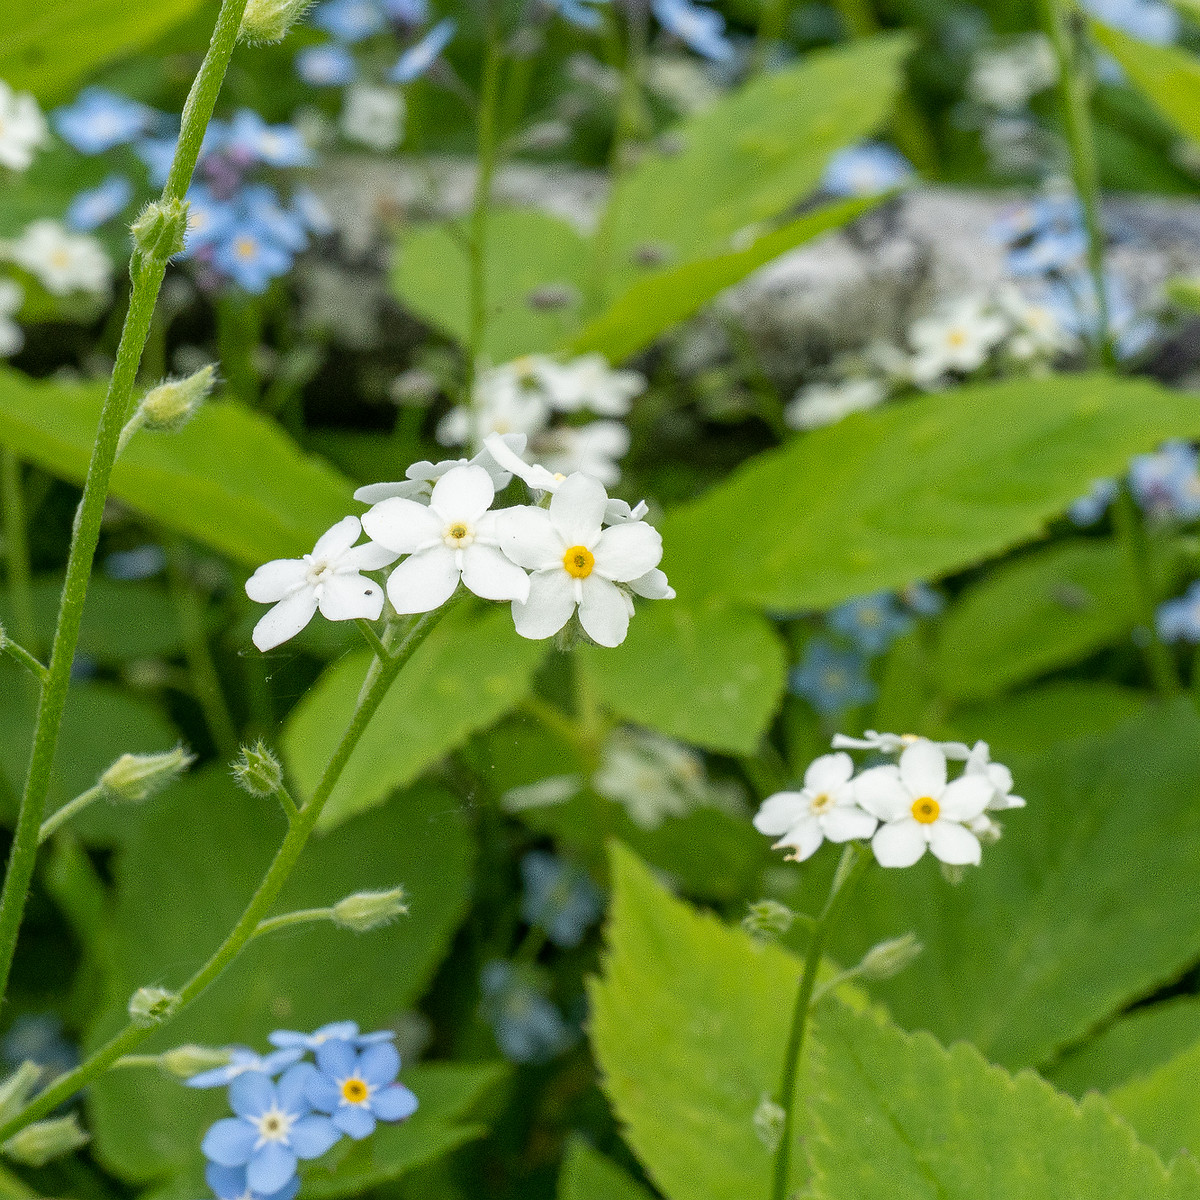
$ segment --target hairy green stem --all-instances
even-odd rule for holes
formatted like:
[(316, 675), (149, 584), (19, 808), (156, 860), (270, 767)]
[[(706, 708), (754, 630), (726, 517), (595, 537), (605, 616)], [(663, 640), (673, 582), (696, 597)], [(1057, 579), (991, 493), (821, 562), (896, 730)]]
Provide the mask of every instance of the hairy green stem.
[(370, 647), (380, 658), (390, 657), (390, 652), (371, 623), (364, 619), (358, 619), (355, 623)]
[(776, 1101), (784, 1113), (780, 1142), (776, 1153), (771, 1200), (787, 1200), (793, 1136), (796, 1082), (818, 973), (824, 948), (835, 920), (858, 879), (872, 861), (869, 851), (852, 841), (845, 847), (824, 907), (814, 927), (808, 947), (798, 990), (784, 1062), (783, 1076)]
[(290, 876), (324, 808), (352, 754), (396, 677), (446, 612), (454, 605), (454, 599), (419, 619), (388, 659), (373, 659), (354, 714), (312, 795), (300, 808), (264, 878), (234, 928), (214, 954), (179, 990), (179, 1001), (165, 1020), (148, 1027), (131, 1023), (74, 1070), (59, 1078), (30, 1104), (0, 1128), (0, 1142), (50, 1112), (118, 1060), (135, 1049), (167, 1021), (174, 1018), (216, 980), (254, 936)]
[(326, 907), (294, 911), (260, 921), (253, 932), (252, 937), (260, 937), (289, 927), (318, 922), (333, 921), (333, 907)]
[[(0, 997), (5, 992), (37, 854), (38, 838), (52, 770), (90, 576), (121, 430), (127, 419), (140, 362), (166, 266), (165, 256), (147, 257), (135, 251), (131, 264), (132, 292), (74, 526), (47, 678), (40, 697), (31, 755), (0, 900)], [(184, 106), (181, 133), (163, 196), (164, 202), (182, 201), (234, 47), (247, 0), (223, 0), (209, 49)]]
[(28, 671), (40, 684), (44, 684), (48, 675), (48, 669), (32, 654), (22, 646), (5, 636), (0, 647), (0, 654), (7, 654)]
[(28, 541), (26, 509), (20, 461), (9, 449), (0, 449), (0, 510), (2, 514), (7, 574), (15, 637), (35, 654), (40, 652), (33, 602), (31, 564)]
[(43, 821), (39, 831), (38, 844), (42, 844), (58, 830), (62, 825), (96, 801), (104, 796), (104, 788), (97, 784), (79, 795), (61, 807)]

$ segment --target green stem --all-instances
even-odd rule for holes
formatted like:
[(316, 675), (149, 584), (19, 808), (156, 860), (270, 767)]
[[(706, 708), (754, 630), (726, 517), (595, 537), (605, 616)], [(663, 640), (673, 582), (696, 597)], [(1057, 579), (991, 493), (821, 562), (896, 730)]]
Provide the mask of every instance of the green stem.
[(333, 907), (327, 907), (296, 911), (260, 921), (253, 932), (252, 937), (258, 937), (273, 933), (286, 928), (303, 924), (332, 921), (333, 917)]
[(74, 816), (104, 796), (104, 789), (99, 785), (95, 785), (61, 807), (48, 817), (42, 824), (39, 831), (38, 844), (42, 844), (64, 824)]
[(814, 990), (824, 948), (833, 924), (856, 882), (871, 862), (870, 852), (852, 841), (845, 847), (824, 907), (812, 932), (803, 967), (785, 1056), (782, 1080), (776, 1099), (784, 1114), (781, 1137), (775, 1160), (772, 1200), (786, 1200), (793, 1135), (796, 1084)]
[(294, 824), (300, 817), (300, 807), (295, 802), (290, 793), (281, 782), (276, 789), (275, 794), (290, 824)]
[(371, 623), (364, 619), (358, 619), (355, 623), (370, 647), (380, 659), (390, 657), (390, 652)]
[(575, 749), (583, 756), (590, 755), (593, 749), (590, 739), (577, 728), (575, 722), (557, 706), (547, 702), (540, 697), (530, 694), (521, 703), (521, 709), (540, 723), (549, 731)]
[(1109, 305), (1105, 289), (1104, 257), (1105, 253), (1104, 237), (1100, 212), (1100, 186), (1093, 128), (1089, 108), (1091, 84), (1086, 71), (1076, 63), (1062, 0), (1038, 0), (1039, 20), (1053, 47), (1058, 67), (1057, 93), (1071, 158), (1073, 180), (1083, 211), (1088, 247), (1088, 265), (1096, 295), (1098, 323), (1093, 349), (1095, 364), (1106, 369), (1114, 368), (1116, 362), (1110, 335)]
[(22, 646), (6, 637), (0, 647), (0, 653), (7, 654), (32, 674), (40, 684), (44, 684), (48, 676), (48, 670), (38, 659)]
[(1127, 484), (1121, 486), (1112, 510), (1115, 530), (1129, 561), (1135, 585), (1135, 598), (1138, 621), (1146, 639), (1143, 650), (1150, 676), (1157, 691), (1165, 697), (1180, 691), (1181, 684), (1175, 660), (1171, 652), (1158, 636), (1156, 617), (1158, 594), (1150, 548), (1141, 512)]
[[(179, 990), (179, 1002), (168, 1019), (173, 1019), (219, 977), (253, 937), (290, 876), (324, 808), (352, 754), (395, 679), (445, 613), (454, 605), (454, 599), (418, 620), (388, 660), (374, 658), (353, 717), (312, 795), (299, 810), (298, 819), (291, 825), (269, 869), (236, 925), (213, 955)], [(48, 1113), (161, 1028), (163, 1022), (149, 1027), (129, 1024), (78, 1067), (58, 1079), (23, 1110), (0, 1127), (0, 1142)]]
[[(102, 411), (74, 527), (47, 678), (39, 703), (32, 750), (0, 900), (0, 997), (5, 992), (36, 858), (39, 833), (65, 706), (93, 558), (96, 550), (120, 433), (128, 415), (140, 362), (166, 266), (166, 258), (135, 253), (131, 263), (132, 291), (115, 363)], [(185, 105), (181, 133), (162, 200), (179, 203), (186, 192), (235, 42), (247, 0), (223, 0), (209, 49)]]
[(35, 653), (39, 651), (32, 590), (32, 574), (27, 531), (27, 518), (20, 462), (9, 449), (0, 449), (0, 508), (2, 512), (7, 574), (13, 617), (13, 625), (15, 636)]

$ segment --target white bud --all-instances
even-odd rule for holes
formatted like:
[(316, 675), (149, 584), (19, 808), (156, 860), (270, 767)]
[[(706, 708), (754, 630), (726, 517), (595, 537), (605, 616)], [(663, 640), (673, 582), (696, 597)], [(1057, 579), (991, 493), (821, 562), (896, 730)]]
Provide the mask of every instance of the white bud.
[(165, 1072), (178, 1078), (186, 1079), (201, 1072), (227, 1065), (231, 1060), (231, 1052), (227, 1049), (221, 1049), (192, 1044), (185, 1044), (159, 1055), (160, 1065)]
[(302, 17), (311, 4), (313, 0), (248, 0), (239, 30), (238, 37), (240, 41), (254, 44), (271, 43), (281, 41), (295, 22)]
[(10, 1075), (0, 1083), (0, 1122), (6, 1122), (20, 1110), (28, 1102), (33, 1090), (43, 1073), (43, 1067), (27, 1059)]
[(177, 994), (158, 987), (141, 987), (131, 997), (128, 1007), (129, 1016), (134, 1024), (143, 1027), (149, 1027), (160, 1023), (168, 1018), (178, 1006), (180, 998)]
[(898, 938), (885, 941), (873, 946), (864, 956), (855, 972), (860, 977), (877, 980), (884, 980), (892, 977), (902, 971), (916, 959), (923, 951), (924, 947), (914, 934), (910, 932)]
[(175, 781), (194, 761), (194, 756), (181, 745), (170, 751), (148, 755), (124, 754), (100, 775), (99, 784), (109, 801), (116, 803), (138, 803), (143, 802)]
[(335, 924), (357, 932), (365, 932), (386, 925), (409, 912), (404, 902), (405, 894), (401, 886), (386, 892), (364, 892), (351, 895), (336, 903), (332, 909), (332, 918)]
[(236, 783), (253, 796), (275, 795), (283, 785), (283, 774), (280, 762), (261, 739), (252, 747), (243, 747), (239, 760), (233, 764), (231, 769)]
[(190, 420), (198, 408), (210, 394), (215, 383), (215, 366), (208, 364), (185, 379), (165, 381), (150, 391), (140, 403), (139, 410), (142, 426), (147, 429), (162, 431), (176, 431)]
[(88, 1142), (89, 1136), (79, 1125), (76, 1114), (71, 1114), (65, 1117), (34, 1123), (19, 1131), (6, 1141), (0, 1148), (7, 1157), (24, 1165), (39, 1167), (53, 1159), (76, 1150)]
[(781, 1142), (786, 1115), (784, 1109), (764, 1093), (753, 1116), (753, 1123), (756, 1135), (771, 1154), (776, 1152)]

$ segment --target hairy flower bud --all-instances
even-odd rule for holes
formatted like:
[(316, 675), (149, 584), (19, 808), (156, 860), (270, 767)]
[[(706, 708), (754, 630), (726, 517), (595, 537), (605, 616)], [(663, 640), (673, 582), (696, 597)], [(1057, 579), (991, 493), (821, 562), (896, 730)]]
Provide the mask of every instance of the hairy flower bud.
[(124, 754), (100, 775), (99, 784), (109, 801), (116, 803), (140, 803), (162, 790), (180, 776), (194, 761), (194, 756), (182, 745), (170, 751), (148, 755)]
[(231, 1060), (231, 1052), (227, 1049), (214, 1048), (193, 1044), (186, 1044), (165, 1052), (159, 1056), (159, 1061), (164, 1071), (177, 1078), (186, 1079), (201, 1072), (227, 1065)]
[(252, 747), (243, 747), (240, 758), (231, 767), (236, 783), (252, 795), (261, 796), (276, 794), (282, 786), (283, 774), (280, 762), (261, 739)]
[(43, 1067), (27, 1059), (11, 1074), (0, 1083), (0, 1122), (6, 1122), (26, 1104), (43, 1073)]
[(389, 891), (379, 892), (364, 892), (351, 895), (336, 903), (332, 909), (332, 918), (335, 924), (357, 932), (365, 932), (389, 924), (401, 915), (407, 914), (408, 910), (404, 902), (405, 892), (401, 886)]
[(9, 1158), (24, 1165), (39, 1167), (53, 1159), (76, 1150), (88, 1142), (90, 1136), (79, 1125), (76, 1114), (34, 1123), (19, 1131), (0, 1146), (0, 1150)]
[(911, 931), (900, 937), (879, 943), (867, 951), (855, 972), (859, 977), (876, 980), (883, 980), (893, 977), (913, 962), (923, 952), (923, 945)]
[(183, 250), (188, 218), (188, 205), (186, 201), (176, 199), (168, 201), (153, 201), (146, 206), (131, 227), (136, 256), (165, 263), (169, 259)]
[(144, 397), (138, 407), (143, 428), (161, 431), (176, 431), (188, 422), (203, 401), (211, 394), (215, 381), (215, 366), (208, 364), (187, 378), (181, 380), (169, 379), (154, 388)]
[(765, 940), (776, 938), (788, 932), (798, 915), (785, 905), (773, 900), (765, 899), (748, 905), (748, 910), (742, 921), (743, 928), (754, 937)]
[(769, 1152), (773, 1154), (779, 1147), (782, 1137), (786, 1116), (784, 1109), (768, 1096), (763, 1095), (753, 1115), (753, 1123), (756, 1135)]
[(130, 999), (128, 1007), (129, 1016), (135, 1025), (147, 1027), (160, 1023), (169, 1017), (178, 1005), (179, 995), (162, 988), (149, 986), (139, 988)]
[(248, 0), (238, 34), (238, 40), (252, 44), (271, 43), (281, 41), (295, 22), (299, 20), (310, 6), (313, 0)]

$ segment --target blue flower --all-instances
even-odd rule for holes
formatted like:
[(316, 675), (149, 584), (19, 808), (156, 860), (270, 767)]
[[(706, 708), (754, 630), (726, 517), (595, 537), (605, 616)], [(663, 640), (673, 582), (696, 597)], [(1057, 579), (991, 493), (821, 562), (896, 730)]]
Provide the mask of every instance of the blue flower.
[(82, 232), (90, 232), (118, 215), (126, 208), (133, 196), (133, 186), (125, 176), (113, 173), (95, 188), (81, 192), (73, 198), (65, 216), (65, 223), (72, 229)]
[(1073, 502), (1068, 511), (1068, 517), (1078, 527), (1087, 527), (1096, 524), (1104, 515), (1118, 491), (1117, 481), (1110, 479), (1100, 479), (1093, 483), (1088, 493)]
[(295, 1175), (298, 1160), (318, 1158), (340, 1139), (340, 1132), (327, 1116), (313, 1114), (305, 1093), (308, 1082), (318, 1073), (311, 1063), (297, 1063), (286, 1071), (276, 1085), (263, 1073), (250, 1073), (237, 1077), (229, 1087), (229, 1102), (236, 1116), (219, 1120), (206, 1132), (201, 1148), (206, 1157), (222, 1167), (246, 1167), (249, 1190), (260, 1195), (271, 1195), (286, 1187)]
[(195, 184), (189, 190), (186, 197), (189, 203), (187, 228), (185, 236), (185, 255), (190, 255), (203, 248), (215, 244), (227, 236), (235, 223), (237, 214), (233, 205), (227, 201), (217, 199), (205, 184)]
[(296, 72), (302, 81), (314, 87), (331, 86), (343, 86), (354, 81), (358, 73), (357, 63), (353, 55), (345, 46), (334, 41), (320, 45), (305, 47), (298, 52), (295, 58)]
[(1200, 582), (1194, 582), (1188, 589), (1184, 596), (1167, 601), (1159, 607), (1156, 617), (1156, 623), (1159, 635), (1166, 642), (1187, 641), (1193, 643), (1200, 643)]
[(307, 245), (308, 240), (305, 226), (298, 213), (283, 208), (274, 190), (264, 183), (244, 187), (237, 197), (242, 218), (261, 227), (279, 245), (295, 253), (302, 251)]
[(900, 594), (903, 601), (911, 610), (921, 616), (938, 616), (944, 611), (946, 603), (944, 596), (924, 582), (915, 582), (902, 589)]
[(524, 920), (543, 929), (552, 942), (561, 947), (575, 947), (581, 942), (589, 927), (597, 921), (602, 911), (602, 894), (587, 873), (548, 853), (534, 850), (523, 857), (520, 866), (524, 888), (521, 911)]
[(688, 0), (652, 0), (652, 9), (660, 25), (668, 32), (681, 40), (698, 54), (717, 62), (726, 62), (734, 57), (734, 47), (725, 35), (725, 19), (720, 13)]
[(47, 1086), (53, 1079), (77, 1066), (80, 1058), (78, 1048), (64, 1037), (61, 1019), (54, 1012), (19, 1013), (2, 1040), (3, 1059), (14, 1067), (27, 1059), (43, 1067), (44, 1074), (38, 1083)]
[(455, 34), (457, 27), (455, 20), (446, 18), (430, 29), (421, 40), (405, 50), (387, 76), (390, 81), (403, 84), (412, 81), (426, 73)]
[(395, 1082), (401, 1064), (399, 1054), (391, 1044), (382, 1043), (368, 1046), (358, 1053), (349, 1041), (332, 1038), (316, 1049), (317, 1069), (309, 1078), (306, 1087), (308, 1099), (316, 1109), (331, 1114), (333, 1126), (358, 1141), (374, 1132), (377, 1120), (392, 1122), (408, 1119), (418, 1108), (418, 1099), (406, 1086)]
[(267, 1038), (272, 1045), (283, 1048), (315, 1051), (331, 1040), (340, 1040), (360, 1047), (390, 1041), (396, 1036), (392, 1031), (381, 1031), (362, 1035), (355, 1021), (341, 1021), (323, 1025), (311, 1034), (285, 1030), (273, 1031)]
[(482, 1012), (491, 1025), (501, 1052), (511, 1061), (523, 1063), (548, 1061), (570, 1046), (575, 1039), (559, 1011), (541, 991), (509, 962), (493, 961), (485, 966), (481, 975), (481, 986), (483, 994)]
[(912, 619), (899, 608), (892, 593), (885, 591), (847, 601), (830, 612), (826, 622), (831, 629), (849, 638), (860, 652), (869, 656), (884, 653), (896, 638), (907, 632), (912, 626)]
[(1084, 7), (1099, 20), (1143, 41), (1158, 45), (1169, 45), (1177, 41), (1180, 33), (1180, 15), (1173, 6), (1153, 0), (1084, 0)]
[(323, 201), (310, 188), (300, 187), (293, 192), (291, 210), (308, 231), (318, 236), (323, 236), (332, 233), (335, 227), (333, 219)]
[(603, 19), (598, 11), (588, 5), (608, 3), (608, 0), (547, 0), (551, 7), (564, 19), (579, 28), (587, 30), (595, 30), (602, 27)]
[(838, 150), (829, 161), (822, 177), (821, 188), (830, 195), (851, 197), (875, 195), (903, 185), (913, 179), (914, 171), (907, 159), (890, 145), (877, 142), (865, 142)]
[[(1089, 273), (1081, 272), (1053, 281), (1043, 300), (1062, 328), (1076, 337), (1096, 338), (1099, 327), (1099, 316), (1096, 290)], [(1145, 350), (1157, 334), (1157, 325), (1152, 318), (1137, 311), (1132, 304), (1121, 280), (1108, 274), (1103, 282), (1108, 311), (1108, 327), (1116, 356), (1121, 359), (1131, 358)]]
[(277, 243), (269, 230), (253, 220), (238, 219), (223, 239), (215, 244), (212, 259), (214, 266), (225, 276), (250, 293), (260, 294), (266, 290), (272, 279), (282, 276), (290, 269), (294, 256), (291, 250)]
[(1129, 475), (1130, 487), (1140, 506), (1149, 514), (1160, 517), (1174, 517), (1189, 521), (1200, 517), (1200, 479), (1197, 451), (1188, 443), (1171, 440), (1155, 453), (1137, 456), (1131, 461)]
[(298, 1176), (294, 1176), (291, 1181), (278, 1191), (268, 1196), (261, 1196), (251, 1191), (248, 1184), (246, 1167), (229, 1168), (208, 1161), (205, 1171), (206, 1182), (219, 1200), (293, 1200), (299, 1191), (300, 1183)]
[(101, 88), (90, 87), (83, 90), (72, 105), (57, 109), (52, 117), (56, 130), (67, 142), (82, 153), (92, 155), (101, 153), (115, 146), (133, 141), (147, 129), (154, 117), (153, 109)]
[(241, 109), (234, 117), (229, 128), (226, 150), (236, 158), (260, 162), (276, 168), (300, 167), (314, 162), (312, 151), (296, 129), (288, 124), (269, 125), (259, 114), (249, 109)]
[(151, 183), (157, 187), (162, 187), (166, 182), (175, 153), (178, 140), (177, 136), (142, 138), (134, 143), (134, 151), (148, 169)]
[(418, 27), (422, 25), (428, 20), (429, 12), (427, 0), (382, 0), (382, 8), (388, 19), (409, 27)]
[(341, 41), (352, 44), (380, 32), (385, 26), (385, 17), (383, 11), (373, 0), (329, 0), (317, 8), (312, 19), (313, 24)]
[(283, 1049), (262, 1057), (247, 1047), (233, 1047), (231, 1053), (231, 1060), (227, 1065), (193, 1075), (186, 1080), (186, 1085), (195, 1088), (210, 1088), (223, 1086), (246, 1074), (256, 1073), (266, 1077), (273, 1077), (299, 1060), (304, 1052), (300, 1049)]
[(808, 644), (803, 661), (790, 672), (789, 683), (792, 691), (808, 700), (820, 714), (831, 716), (874, 699), (875, 687), (867, 675), (864, 660), (854, 652), (837, 648), (823, 638), (812, 638)]
[(115, 552), (107, 556), (103, 563), (103, 572), (111, 578), (119, 580), (144, 580), (160, 574), (166, 567), (166, 554), (162, 548), (153, 544), (146, 544), (130, 550)]

